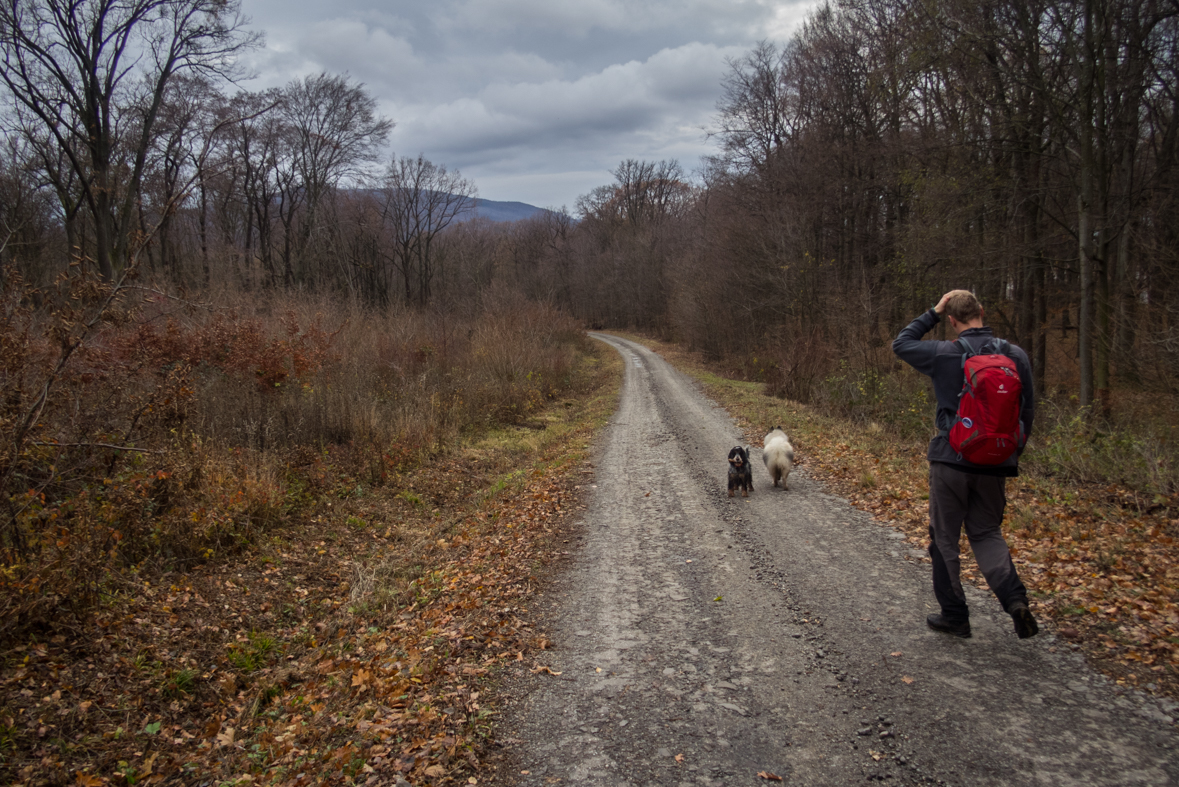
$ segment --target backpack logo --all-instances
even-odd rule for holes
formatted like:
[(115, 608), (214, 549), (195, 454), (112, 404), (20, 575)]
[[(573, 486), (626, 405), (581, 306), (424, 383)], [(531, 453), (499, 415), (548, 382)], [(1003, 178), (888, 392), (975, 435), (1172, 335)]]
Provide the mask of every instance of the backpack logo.
[(1006, 354), (1010, 345), (1004, 340), (990, 340), (977, 352), (967, 343), (960, 340), (960, 345), (964, 347), (963, 358), (964, 384), (959, 396), (958, 411), (951, 428), (943, 433), (960, 458), (975, 464), (988, 465), (1002, 464), (1027, 442), (1020, 417), (1022, 385), (1015, 363)]

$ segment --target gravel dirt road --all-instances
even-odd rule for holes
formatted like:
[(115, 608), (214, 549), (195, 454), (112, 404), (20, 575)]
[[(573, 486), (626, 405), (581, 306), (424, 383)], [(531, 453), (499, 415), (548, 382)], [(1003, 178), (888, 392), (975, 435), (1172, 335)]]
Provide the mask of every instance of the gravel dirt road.
[(553, 645), (540, 663), (558, 675), (521, 667), (502, 687), (508, 699), (497, 736), (507, 758), (496, 779), (501, 784), (694, 785), (771, 784), (771, 775), (790, 785), (855, 785), (884, 780), (897, 784), (1002, 785), (1179, 785), (1175, 705), (1109, 684), (1049, 630), (1021, 642), (992, 595), (969, 588), (974, 637), (966, 640), (929, 631), (923, 620), (934, 607), (927, 567), (894, 531), (828, 494), (800, 468), (790, 475), (788, 489), (774, 488), (753, 446), (754, 492), (747, 498), (726, 496), (727, 452), (743, 440), (732, 418), (702, 395), (697, 385), (640, 345), (604, 334), (591, 334), (621, 352), (627, 367), (619, 407), (599, 446), (587, 510), (574, 531), (568, 564), (533, 604)]

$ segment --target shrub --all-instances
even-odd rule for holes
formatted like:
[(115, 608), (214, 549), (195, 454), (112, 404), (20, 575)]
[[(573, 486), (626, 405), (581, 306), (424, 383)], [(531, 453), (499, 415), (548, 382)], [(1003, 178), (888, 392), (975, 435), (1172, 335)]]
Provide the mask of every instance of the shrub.
[(804, 333), (799, 326), (798, 332), (786, 331), (797, 339), (781, 342), (767, 349), (767, 355), (776, 361), (767, 371), (765, 378), (768, 394), (812, 405), (821, 396), (820, 388), (824, 379), (829, 375), (834, 363), (834, 351), (816, 329)]
[(166, 570), (227, 555), (291, 520), (314, 496), (356, 486), (357, 475), (370, 485), (384, 484), (427, 453), (445, 451), (462, 431), (525, 421), (543, 401), (571, 386), (578, 348), (585, 340), (579, 325), (555, 310), (502, 291), (487, 299), (481, 313), (460, 315), (405, 310), (376, 313), (324, 299), (276, 295), (204, 309), (152, 295), (146, 303), (130, 300), (133, 290), (110, 288), (75, 275), (49, 294), (14, 285), (5, 290), (0, 315), (0, 434), (4, 441), (0, 480), (8, 507), (0, 528), (0, 636), (47, 623), (64, 612), (85, 615), (122, 573)]
[(1026, 459), (1031, 469), (1066, 481), (1105, 484), (1120, 484), (1141, 492), (1147, 499), (1179, 493), (1179, 470), (1175, 464), (1175, 427), (1159, 416), (1159, 407), (1146, 408), (1126, 407), (1111, 419), (1099, 419), (1091, 412), (1067, 400), (1063, 403), (1045, 399), (1040, 402), (1032, 441)]

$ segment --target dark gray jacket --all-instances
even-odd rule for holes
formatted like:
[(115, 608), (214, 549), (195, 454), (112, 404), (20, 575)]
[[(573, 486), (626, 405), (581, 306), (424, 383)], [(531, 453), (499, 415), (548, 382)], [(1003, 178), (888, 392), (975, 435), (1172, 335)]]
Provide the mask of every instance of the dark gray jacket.
[[(928, 461), (945, 463), (969, 472), (991, 475), (1018, 476), (1018, 456), (1022, 449), (1001, 465), (993, 466), (977, 465), (961, 459), (943, 435), (953, 425), (964, 380), (961, 349), (955, 341), (922, 341), (922, 337), (941, 320), (931, 308), (905, 327), (893, 342), (892, 349), (897, 356), (932, 379), (937, 403), (936, 424), (939, 434), (932, 439), (927, 455)], [(1034, 413), (1034, 398), (1033, 381), (1029, 360), (1023, 349), (1011, 343), (1008, 354), (1015, 363), (1022, 383), (1022, 399), (1020, 417), (1026, 437), (1031, 435)], [(966, 329), (958, 338), (977, 350), (994, 335), (990, 327)]]

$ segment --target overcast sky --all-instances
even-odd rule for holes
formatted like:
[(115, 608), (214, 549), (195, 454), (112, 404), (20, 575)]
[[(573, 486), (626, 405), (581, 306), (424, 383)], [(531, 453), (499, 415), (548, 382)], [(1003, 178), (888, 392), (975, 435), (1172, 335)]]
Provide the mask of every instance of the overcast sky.
[(362, 81), (395, 126), (390, 139), (390, 154), (426, 157), (473, 180), (482, 198), (573, 210), (577, 197), (612, 181), (611, 171), (625, 158), (648, 160), (678, 159), (687, 171), (698, 170), (701, 157), (716, 151), (704, 136), (713, 116), (727, 59), (741, 57), (759, 40), (786, 41), (816, 0), (243, 0), (243, 11), (266, 37), (265, 49), (250, 57), (259, 78), (246, 86), (253, 89), (282, 85), (294, 78), (326, 71)]

